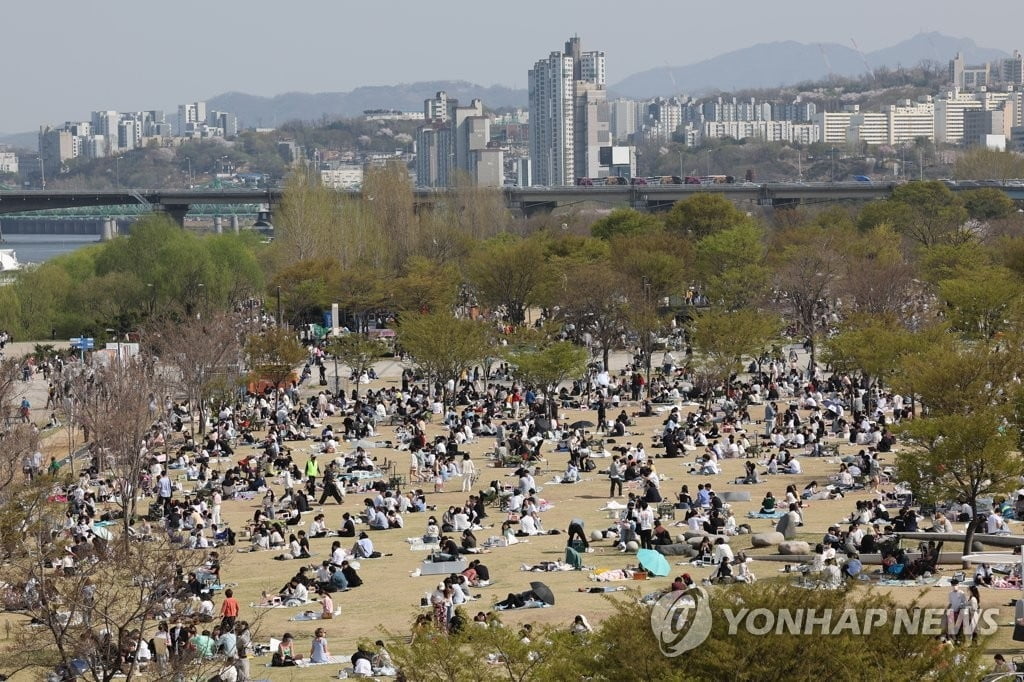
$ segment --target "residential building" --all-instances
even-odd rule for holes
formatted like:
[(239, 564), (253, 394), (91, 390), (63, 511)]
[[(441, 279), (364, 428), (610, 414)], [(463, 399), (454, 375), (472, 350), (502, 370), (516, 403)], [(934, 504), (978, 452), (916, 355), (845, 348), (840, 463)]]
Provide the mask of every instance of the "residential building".
[(532, 170), (532, 160), (526, 156), (522, 158), (518, 159), (516, 169), (517, 175), (516, 180), (516, 184), (521, 187), (528, 187), (533, 185)]
[(358, 189), (362, 186), (363, 180), (363, 169), (361, 165), (357, 164), (340, 164), (331, 169), (322, 169), (320, 172), (321, 181), (324, 186), (333, 189)]
[(19, 173), (19, 164), (17, 155), (13, 152), (5, 151), (0, 151), (0, 173)]
[(137, 148), (137, 144), (136, 133), (138, 129), (137, 121), (131, 118), (125, 118), (119, 122), (117, 142), (119, 150), (132, 150)]
[(609, 174), (607, 164), (602, 168), (600, 157), (600, 148), (611, 146), (611, 139), (609, 123), (609, 110), (607, 102), (607, 92), (603, 86), (592, 81), (580, 80), (575, 83), (574, 112), (575, 129), (574, 160), (574, 169), (578, 177), (598, 177)]
[(935, 119), (936, 141), (941, 143), (958, 144), (963, 141), (964, 125), (964, 111), (984, 108), (984, 103), (977, 98), (974, 93), (965, 92), (956, 88), (935, 100)]
[(599, 51), (583, 52), (580, 38), (574, 37), (565, 43), (563, 52), (551, 52), (547, 58), (537, 61), (528, 73), (530, 109), (530, 154), (532, 161), (532, 181), (538, 185), (573, 185), (577, 177), (600, 177), (608, 174), (608, 169), (599, 164), (599, 147), (611, 144), (610, 113), (606, 90), (605, 54)]
[(45, 169), (50, 169), (51, 173), (55, 175), (66, 161), (76, 157), (79, 150), (76, 144), (76, 139), (69, 131), (56, 129), (46, 126), (41, 126), (39, 134), (39, 153)]
[(971, 66), (967, 65), (962, 53), (957, 53), (956, 57), (949, 62), (949, 81), (952, 87), (967, 90), (977, 89), (991, 84), (991, 69), (989, 64)]
[(198, 101), (196, 102), (183, 104), (178, 106), (178, 135), (183, 137), (192, 132), (197, 125), (206, 123), (207, 115), (206, 106), (205, 102)]
[(998, 146), (998, 142), (992, 142), (991, 138), (1003, 138), (1003, 143), (1002, 147), (1005, 148), (1005, 140), (1011, 138), (1014, 125), (1014, 106), (1012, 102), (1006, 102), (1002, 107), (992, 110), (977, 109), (964, 111), (964, 122), (963, 145), (968, 146)]
[[(683, 123), (683, 114), (684, 108), (682, 102), (677, 98), (665, 98), (659, 97), (648, 103), (646, 107), (646, 113), (644, 118), (645, 138), (663, 141), (670, 141), (677, 128)], [(702, 116), (700, 120), (704, 120)]]
[(898, 104), (887, 106), (884, 111), (888, 117), (888, 144), (903, 144), (913, 142), (920, 137), (930, 140), (935, 140), (935, 108), (931, 97), (925, 97), (920, 101), (915, 103), (910, 100), (904, 100)]
[(1009, 58), (1003, 60), (1002, 65), (1001, 79), (1003, 82), (1011, 85), (1020, 86), (1024, 85), (1024, 57), (1019, 50), (1014, 50), (1013, 55)]
[[(803, 144), (810, 144), (820, 141), (821, 127), (814, 123), (794, 123), (790, 121), (762, 121), (708, 121), (704, 122), (700, 137), (693, 136), (694, 141), (730, 137), (738, 140), (752, 138), (770, 142), (782, 141)], [(692, 124), (687, 124), (686, 132), (693, 130)]]
[(610, 117), (609, 126), (612, 139), (614, 143), (625, 142), (638, 130), (637, 101), (621, 98), (609, 103)]
[(435, 97), (424, 101), (424, 124), (416, 132), (416, 185), (428, 187), (443, 187), (455, 184), (457, 171), (463, 173), (479, 186), (500, 186), (504, 183), (503, 151), (491, 143), (491, 117), (484, 114), (483, 105), (481, 99), (473, 99), (468, 106), (460, 106), (458, 100), (449, 98), (445, 92), (438, 92)]

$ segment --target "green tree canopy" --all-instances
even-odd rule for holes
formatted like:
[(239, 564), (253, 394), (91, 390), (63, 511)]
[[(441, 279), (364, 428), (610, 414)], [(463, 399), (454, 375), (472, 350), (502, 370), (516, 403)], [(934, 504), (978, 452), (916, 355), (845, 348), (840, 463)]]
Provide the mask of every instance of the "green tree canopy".
[(676, 203), (665, 216), (665, 227), (669, 231), (699, 239), (723, 230), (734, 228), (751, 221), (748, 216), (722, 195), (702, 192)]
[(597, 221), (591, 228), (591, 234), (595, 237), (607, 240), (616, 235), (628, 235), (646, 232), (653, 232), (663, 229), (664, 225), (658, 217), (649, 213), (644, 213), (628, 208), (614, 209), (609, 215)]
[(543, 296), (547, 293), (552, 274), (544, 258), (544, 248), (539, 238), (519, 239), (503, 236), (480, 243), (467, 265), (467, 275), (481, 303), (494, 309), (503, 309), (512, 324), (521, 324), (525, 321), (527, 309), (542, 302)]
[(398, 323), (398, 343), (409, 353), (425, 375), (445, 385), (444, 401), (450, 400), (446, 385), (448, 381), (457, 382), (462, 373), (486, 358), (490, 350), (490, 330), (481, 322), (463, 318), (456, 318), (448, 311), (439, 311), (426, 314), (404, 314)]

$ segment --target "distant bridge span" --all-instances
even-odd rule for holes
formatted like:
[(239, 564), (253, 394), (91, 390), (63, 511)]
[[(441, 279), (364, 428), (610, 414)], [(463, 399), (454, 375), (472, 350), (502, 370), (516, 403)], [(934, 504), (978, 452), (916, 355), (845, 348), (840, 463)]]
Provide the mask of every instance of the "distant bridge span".
[[(870, 200), (889, 197), (897, 183), (839, 182), (835, 183), (746, 183), (703, 185), (651, 185), (592, 187), (515, 187), (502, 189), (507, 206), (526, 215), (551, 211), (559, 207), (586, 202), (595, 202), (618, 206), (626, 205), (641, 211), (665, 210), (678, 201), (700, 193), (720, 194), (734, 201), (771, 206), (782, 206), (842, 200)], [(191, 205), (280, 204), (283, 190), (228, 189), (223, 190), (125, 189), (108, 191), (33, 190), (0, 191), (0, 214), (25, 213), (54, 209), (136, 205), (163, 211), (182, 223)], [(1014, 200), (1024, 200), (1024, 185), (1006, 185), (995, 183), (962, 183), (950, 188), (955, 190), (974, 189), (980, 186), (993, 186), (1005, 192)], [(418, 206), (430, 205), (450, 195), (448, 189), (415, 189), (414, 200)], [(358, 190), (338, 190), (354, 197), (362, 196)]]

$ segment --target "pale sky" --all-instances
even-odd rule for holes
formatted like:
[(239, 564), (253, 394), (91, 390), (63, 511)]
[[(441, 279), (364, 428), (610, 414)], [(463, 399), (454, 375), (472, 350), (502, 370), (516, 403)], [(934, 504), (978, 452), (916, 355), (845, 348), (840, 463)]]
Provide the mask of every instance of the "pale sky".
[(381, 0), (236, 0), (157, 2), (146, 0), (105, 0), (83, 4), (4, 0), (0, 12), (0, 132), (13, 133), (84, 117), (99, 109), (134, 110), (165, 108), (232, 90), (268, 96), (290, 91), (346, 91), (362, 85), (384, 85), (443, 79), (525, 88), (528, 68), (576, 33), (586, 48), (606, 51), (609, 84), (648, 68), (683, 65), (761, 42), (788, 40), (850, 44), (852, 37), (864, 52), (884, 48), (925, 30), (974, 39), (979, 45), (1009, 51), (1022, 45), (1019, 28), (1024, 12), (1022, 0), (987, 0), (972, 7), (959, 0), (789, 0), (716, 2), (681, 0), (518, 0), (499, 2), (484, 0), (387, 1)]

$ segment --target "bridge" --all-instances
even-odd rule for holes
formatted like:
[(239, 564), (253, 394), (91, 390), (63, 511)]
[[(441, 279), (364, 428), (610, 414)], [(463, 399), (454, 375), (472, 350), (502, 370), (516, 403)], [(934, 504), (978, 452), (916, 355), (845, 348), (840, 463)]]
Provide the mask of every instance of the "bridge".
[[(736, 202), (778, 207), (809, 203), (851, 200), (864, 201), (888, 197), (898, 184), (893, 182), (837, 182), (833, 183), (748, 183), (697, 185), (647, 185), (576, 187), (510, 187), (502, 190), (507, 206), (528, 216), (560, 207), (588, 202), (630, 207), (645, 211), (666, 210), (676, 202), (699, 193), (720, 194)], [(266, 204), (272, 207), (280, 203), (284, 192), (280, 189), (228, 189), (206, 190), (124, 189), (111, 191), (75, 191), (53, 190), (0, 191), (0, 214), (27, 213), (39, 211), (107, 206), (136, 206), (142, 209), (164, 211), (181, 224), (193, 205), (210, 207)], [(1015, 200), (1024, 201), (1024, 184), (1006, 184), (993, 181), (949, 184), (954, 191), (992, 186), (1002, 190)], [(432, 205), (451, 195), (451, 190), (416, 188), (413, 201), (419, 207)], [(338, 190), (353, 197), (362, 196), (359, 190)]]

